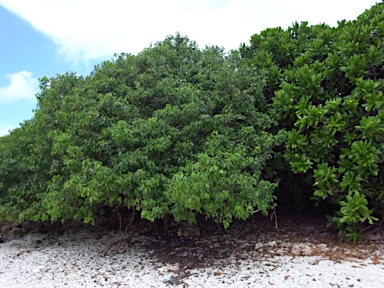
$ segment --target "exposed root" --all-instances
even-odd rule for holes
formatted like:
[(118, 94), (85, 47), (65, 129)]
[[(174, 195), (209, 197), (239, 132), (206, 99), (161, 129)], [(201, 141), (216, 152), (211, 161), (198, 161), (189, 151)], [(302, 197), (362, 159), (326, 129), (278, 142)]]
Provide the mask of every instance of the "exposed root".
[[(109, 244), (104, 248), (102, 250), (99, 254), (103, 257), (105, 257), (109, 250), (113, 247), (117, 245), (122, 244), (129, 245), (133, 236), (137, 233), (139, 229), (133, 225), (133, 224), (135, 217), (135, 211), (136, 210), (132, 209), (132, 218), (130, 222), (125, 228), (123, 232), (123, 223), (119, 209), (121, 205), (120, 203), (116, 208), (119, 219), (119, 225), (120, 239), (112, 242)], [(131, 227), (132, 229), (128, 235), (127, 237), (127, 229)]]
[(117, 245), (122, 244), (129, 245), (133, 236), (137, 233), (138, 229), (134, 229), (129, 233), (128, 237), (124, 237), (124, 239), (120, 239), (112, 242), (109, 244), (104, 248), (102, 250), (100, 253), (101, 256), (104, 257), (105, 257), (109, 250), (113, 247)]
[(278, 223), (278, 218), (276, 212), (276, 210), (274, 209), (270, 216), (271, 222), (274, 218), (275, 225), (275, 229), (278, 230), (279, 230)]

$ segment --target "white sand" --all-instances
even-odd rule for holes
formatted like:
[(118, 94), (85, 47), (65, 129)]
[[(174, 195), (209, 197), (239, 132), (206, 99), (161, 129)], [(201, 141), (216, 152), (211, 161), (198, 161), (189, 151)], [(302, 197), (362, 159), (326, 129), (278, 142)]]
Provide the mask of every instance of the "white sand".
[[(0, 287), (21, 287), (25, 288), (42, 287), (290, 287), (348, 287), (377, 288), (384, 287), (384, 262), (375, 258), (344, 260), (339, 263), (328, 260), (323, 256), (303, 256), (287, 255), (263, 257), (260, 253), (265, 245), (272, 251), (277, 251), (279, 246), (288, 247), (295, 247), (296, 243), (270, 243), (253, 245), (253, 251), (245, 250), (240, 261), (238, 255), (232, 255), (224, 259), (212, 260), (212, 265), (197, 269), (166, 263), (152, 256), (149, 250), (142, 245), (155, 241), (145, 236), (136, 237), (132, 246), (123, 245), (112, 248), (105, 257), (100, 257), (100, 251), (113, 240), (118, 239), (118, 232), (97, 233), (84, 230), (66, 231), (63, 235), (29, 234), (20, 239), (0, 244)], [(201, 251), (203, 257), (210, 257), (210, 250)], [(384, 247), (380, 246), (375, 255), (382, 255)], [(246, 247), (247, 243), (238, 243)]]

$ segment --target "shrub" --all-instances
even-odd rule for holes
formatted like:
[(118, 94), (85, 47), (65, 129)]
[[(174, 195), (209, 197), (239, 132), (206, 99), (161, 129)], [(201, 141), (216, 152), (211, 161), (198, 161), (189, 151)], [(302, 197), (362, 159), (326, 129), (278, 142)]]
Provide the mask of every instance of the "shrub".
[(341, 21), (335, 29), (322, 24), (309, 27), (306, 21), (300, 24), (296, 23), (285, 31), (279, 28), (265, 30), (259, 35), (252, 36), (250, 46), (243, 45), (241, 52), (244, 58), (250, 59), (256, 67), (265, 68), (269, 78), (265, 89), (280, 117), (280, 128), (287, 129), (287, 139), (284, 150), (284, 157), (289, 163), (291, 171), (295, 173), (306, 173), (312, 175), (315, 198), (319, 201), (325, 200), (339, 205), (340, 209), (331, 219), (340, 231), (340, 235), (346, 235), (349, 240), (355, 241), (359, 239), (359, 234), (365, 224), (378, 220), (374, 214), (383, 216), (384, 200), (383, 184), (384, 112), (384, 72), (383, 68), (384, 60), (384, 5), (380, 3), (366, 11), (354, 21)]

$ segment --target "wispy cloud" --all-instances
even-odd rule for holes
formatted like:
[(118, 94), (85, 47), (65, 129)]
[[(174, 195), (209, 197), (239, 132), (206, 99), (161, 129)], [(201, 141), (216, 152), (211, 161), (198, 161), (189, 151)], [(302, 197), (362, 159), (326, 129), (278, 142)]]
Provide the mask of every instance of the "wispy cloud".
[(193, 1), (177, 0), (110, 0), (106, 1), (96, 0), (36, 0), (32, 1), (16, 0), (0, 0), (0, 4), (19, 15), (28, 21), (38, 30), (43, 32), (57, 44), (59, 53), (64, 59), (73, 62), (95, 59), (102, 57), (109, 57), (114, 53), (125, 52), (136, 53), (149, 46), (149, 43), (164, 39), (166, 35), (173, 34), (178, 31), (182, 34), (187, 35), (201, 46), (212, 44), (222, 46), (228, 49), (235, 49), (243, 42), (248, 42), (250, 36), (266, 28), (280, 26), (287, 27), (294, 21), (309, 21), (311, 25), (324, 22), (331, 25), (337, 25), (337, 20), (346, 19), (353, 19), (376, 2), (376, 0), (331, 0), (315, 1), (293, 0), (289, 1), (283, 0), (197, 0)]
[(39, 84), (38, 80), (34, 78), (32, 73), (24, 70), (13, 74), (8, 74), (7, 77), (9, 80), (9, 84), (5, 87), (0, 87), (0, 103), (10, 103), (19, 100), (35, 100), (35, 96), (38, 90), (38, 86)]

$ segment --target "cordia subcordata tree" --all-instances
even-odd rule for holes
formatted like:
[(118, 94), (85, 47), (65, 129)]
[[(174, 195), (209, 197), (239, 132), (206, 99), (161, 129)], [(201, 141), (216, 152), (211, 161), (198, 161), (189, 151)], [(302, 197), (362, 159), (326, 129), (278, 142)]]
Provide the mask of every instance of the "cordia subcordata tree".
[(268, 109), (263, 95), (264, 78), (255, 67), (241, 58), (238, 52), (224, 53), (222, 48), (212, 46), (201, 50), (194, 41), (176, 34), (144, 50), (137, 55), (121, 54), (97, 66), (89, 76), (81, 77), (71, 73), (41, 79), (38, 107), (32, 120), (0, 140), (1, 147), (0, 198), (0, 217), (15, 221), (30, 220), (61, 220), (74, 219), (94, 223), (98, 209), (102, 206), (114, 207), (124, 205), (139, 212), (141, 217), (153, 221), (170, 214), (177, 220), (195, 221), (197, 213), (213, 218), (227, 227), (234, 218), (245, 219), (257, 211), (265, 213), (274, 207), (274, 189), (278, 182), (269, 176), (267, 163), (274, 155), (273, 148), (282, 144), (284, 134), (268, 132), (276, 123), (275, 115)]

